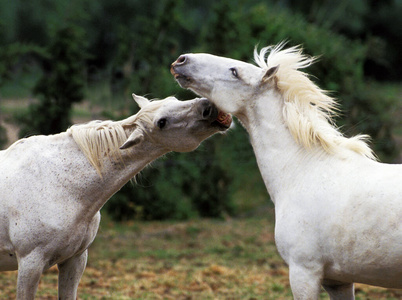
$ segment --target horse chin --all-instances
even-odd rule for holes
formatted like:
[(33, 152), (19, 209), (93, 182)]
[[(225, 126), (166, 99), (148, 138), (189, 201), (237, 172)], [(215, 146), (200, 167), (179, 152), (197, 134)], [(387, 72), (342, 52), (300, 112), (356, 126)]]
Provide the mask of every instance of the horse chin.
[(170, 70), (171, 73), (180, 86), (180, 87), (191, 90), (193, 92), (199, 96), (209, 98), (209, 94), (211, 94), (207, 91), (211, 90), (211, 86), (205, 86), (205, 82), (204, 84), (193, 77), (187, 75), (183, 73), (178, 72), (174, 66), (172, 66)]
[(223, 125), (217, 121), (214, 121), (212, 124), (213, 126), (217, 128), (219, 132), (223, 132), (227, 131), (230, 127), (230, 126)]
[(173, 65), (170, 69), (171, 74), (173, 75), (175, 79), (179, 84), (182, 88), (189, 88), (189, 87), (193, 80), (192, 79), (192, 78), (184, 74), (180, 73), (175, 70), (174, 66)]
[(209, 95), (193, 78), (185, 76), (180, 75), (180, 76), (175, 77), (177, 82), (179, 83), (180, 87), (190, 90), (196, 94), (197, 95), (203, 97), (208, 98)]
[(192, 79), (190, 77), (176, 73), (174, 76), (176, 80), (182, 88), (189, 88), (192, 82)]

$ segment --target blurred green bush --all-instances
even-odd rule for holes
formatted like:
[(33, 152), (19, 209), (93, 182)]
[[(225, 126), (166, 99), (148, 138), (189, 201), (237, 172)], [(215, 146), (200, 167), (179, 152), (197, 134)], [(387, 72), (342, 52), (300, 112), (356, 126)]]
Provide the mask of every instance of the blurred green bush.
[(33, 103), (28, 107), (28, 112), (19, 114), (15, 117), (21, 125), (20, 132), (20, 137), (35, 134), (55, 134), (66, 130), (71, 124), (70, 115), (73, 103), (79, 102), (84, 98), (85, 72), (84, 64), (86, 56), (85, 45), (82, 35), (82, 30), (75, 26), (68, 26), (57, 31), (52, 42), (41, 57), (41, 61), (43, 72), (42, 76), (38, 81), (32, 92), (39, 97), (39, 103)]
[[(301, 45), (307, 54), (319, 57), (318, 61), (306, 70), (320, 87), (331, 92), (332, 96), (338, 98), (342, 113), (337, 123), (345, 129), (347, 135), (354, 135), (358, 133), (367, 133), (373, 138), (375, 151), (383, 158), (392, 159), (397, 153), (396, 145), (391, 136), (391, 130), (394, 124), (389, 112), (395, 106), (397, 99), (386, 99), (374, 90), (369, 88), (370, 83), (364, 76), (364, 65), (373, 49), (369, 49), (370, 43), (365, 43), (359, 40), (350, 40), (343, 35), (337, 34), (325, 27), (321, 27), (307, 22), (301, 14), (293, 14), (286, 10), (270, 7), (265, 4), (258, 4), (245, 11), (230, 10), (229, 1), (224, 1), (215, 6), (217, 18), (212, 20), (210, 27), (205, 29), (205, 40), (200, 43), (200, 51), (211, 52), (247, 61), (252, 58), (251, 44), (261, 47), (286, 41), (288, 46)], [(218, 29), (230, 28), (229, 33), (222, 34)]]
[(204, 142), (194, 153), (171, 153), (153, 163), (136, 177), (136, 187), (128, 184), (107, 203), (105, 208), (114, 219), (121, 220), (136, 218), (148, 220), (177, 219), (186, 219), (196, 217), (205, 217), (220, 218), (234, 213), (234, 205), (229, 190), (232, 177), (222, 165), (215, 152), (216, 143), (211, 139)]

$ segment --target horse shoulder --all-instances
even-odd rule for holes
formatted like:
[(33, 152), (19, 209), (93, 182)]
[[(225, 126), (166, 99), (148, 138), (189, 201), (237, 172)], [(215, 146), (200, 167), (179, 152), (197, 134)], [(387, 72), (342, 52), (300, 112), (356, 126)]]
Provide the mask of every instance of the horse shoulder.
[[(36, 136), (22, 140), (12, 147), (1, 162), (2, 171), (0, 175), (0, 198), (2, 205), (0, 209), (0, 215), (4, 216), (0, 222), (1, 227), (9, 226), (10, 234), (15, 238), (19, 237), (21, 244), (30, 243), (23, 232), (32, 232), (31, 237), (41, 239), (68, 226), (70, 221), (76, 220), (77, 209), (73, 204), (74, 199), (70, 198), (72, 193), (71, 188), (72, 172), (79, 172), (77, 165), (71, 162), (79, 160), (78, 150), (65, 134), (52, 136)], [(42, 228), (44, 232), (33, 231), (33, 228)]]
[[(275, 233), (278, 249), (284, 259), (288, 257), (306, 257), (302, 254), (319, 255), (326, 253), (343, 252), (347, 249), (352, 249), (351, 244), (361, 242), (363, 248), (377, 247), (381, 244), (384, 250), (391, 244), (399, 247), (399, 251), (402, 251), (402, 225), (400, 221), (402, 214), (402, 188), (400, 182), (402, 171), (402, 165), (389, 165), (375, 162), (365, 158), (356, 162), (347, 161), (328, 166), (327, 170), (320, 170), (320, 181), (311, 179), (316, 176), (306, 171), (306, 176), (294, 189), (288, 188), (278, 195), (275, 207), (276, 215), (276, 226)], [(328, 243), (323, 243), (323, 241), (332, 241), (336, 244)], [(323, 245), (330, 245), (327, 250)]]

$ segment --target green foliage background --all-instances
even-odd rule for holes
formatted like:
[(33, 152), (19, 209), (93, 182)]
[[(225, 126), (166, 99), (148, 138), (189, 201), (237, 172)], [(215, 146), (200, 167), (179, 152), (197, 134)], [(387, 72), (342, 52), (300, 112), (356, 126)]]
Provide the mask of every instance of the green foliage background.
[[(17, 115), (23, 135), (35, 133), (48, 134), (65, 130), (71, 123), (71, 107), (84, 99), (93, 105), (103, 108), (105, 117), (118, 119), (138, 111), (129, 98), (132, 92), (152, 98), (163, 98), (172, 94), (183, 100), (195, 97), (191, 92), (180, 89), (169, 72), (169, 66), (181, 53), (202, 51), (251, 62), (253, 48), (287, 41), (288, 46), (301, 44), (309, 55), (320, 56), (319, 61), (308, 70), (321, 88), (329, 90), (339, 99), (344, 113), (338, 121), (347, 134), (368, 133), (373, 137), (373, 146), (382, 159), (390, 161), (397, 153), (392, 131), (395, 124), (390, 112), (395, 103), (395, 98), (383, 96), (376, 88), (378, 81), (402, 79), (401, 58), (401, 29), (402, 0), (376, 1), (372, 0), (338, 1), (310, 0), (232, 1), (136, 0), (74, 0), (70, 1), (54, 0), (11, 1), (0, 0), (0, 89), (17, 80), (24, 74), (31, 74), (35, 81), (27, 96), (33, 95), (40, 100), (31, 105), (27, 112)], [(185, 154), (170, 154), (154, 163), (140, 174), (135, 185), (128, 184), (106, 204), (105, 208), (115, 219), (184, 219), (194, 217), (222, 217), (233, 214), (241, 214), (269, 203), (247, 135), (238, 123), (226, 136), (215, 136), (205, 142), (196, 152)], [(0, 126), (0, 145), (5, 143), (4, 130)]]

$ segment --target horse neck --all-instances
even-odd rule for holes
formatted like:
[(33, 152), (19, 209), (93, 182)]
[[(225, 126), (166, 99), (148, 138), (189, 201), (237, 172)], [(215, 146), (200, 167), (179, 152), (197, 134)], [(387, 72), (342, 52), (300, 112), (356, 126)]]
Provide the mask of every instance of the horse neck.
[(289, 187), (296, 180), (298, 175), (303, 176), (304, 173), (314, 152), (306, 150), (295, 141), (288, 129), (284, 121), (282, 113), (283, 109), (283, 100), (277, 92), (273, 91), (267, 91), (267, 92), (255, 98), (246, 107), (245, 111), (239, 115), (239, 118), (249, 134), (251, 143), (256, 156), (258, 165), (265, 184), (273, 202), (275, 203), (278, 194), (285, 188)]
[(166, 149), (157, 147), (150, 142), (144, 141), (140, 146), (126, 151), (134, 151), (130, 156), (123, 157), (124, 163), (117, 162), (105, 157), (101, 177), (78, 147), (75, 144), (73, 147), (71, 160), (75, 161), (76, 169), (72, 188), (73, 194), (80, 203), (82, 213), (79, 217), (91, 220), (94, 216), (110, 198), (114, 194), (119, 190), (132, 178), (152, 161), (168, 152)]

